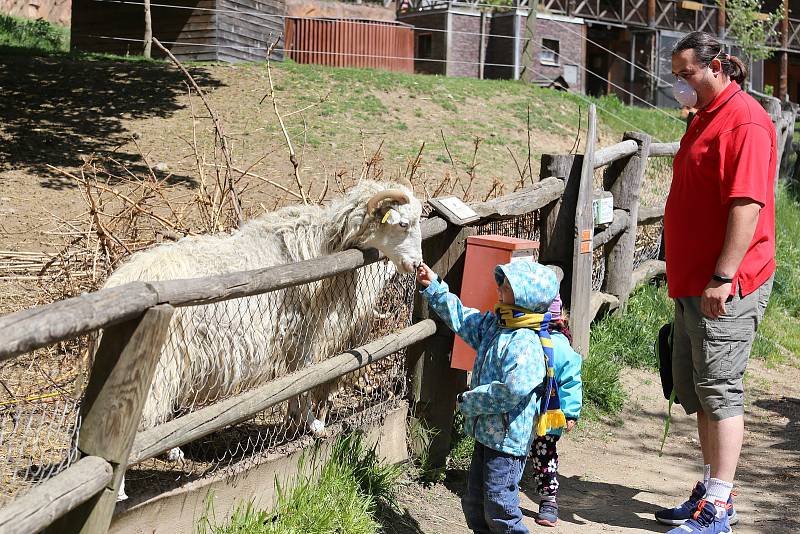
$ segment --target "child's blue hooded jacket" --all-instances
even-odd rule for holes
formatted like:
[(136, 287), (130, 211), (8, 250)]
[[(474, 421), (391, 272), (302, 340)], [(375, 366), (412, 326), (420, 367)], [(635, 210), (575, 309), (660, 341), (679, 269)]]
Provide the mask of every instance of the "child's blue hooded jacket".
[[(534, 330), (526, 328), (513, 329), (500, 327), (494, 311), (483, 313), (476, 309), (465, 307), (457, 297), (449, 292), (446, 283), (433, 281), (422, 293), (428, 300), (432, 308), (452, 330), (477, 351), (469, 391), (463, 393), (459, 407), (465, 418), (465, 432), (487, 447), (516, 456), (527, 456), (533, 437), (535, 420), (538, 413), (539, 400), (534, 390), (543, 382), (545, 375), (544, 355), (539, 338)], [(495, 267), (495, 277), (497, 281), (507, 278), (514, 292), (515, 305), (537, 313), (544, 313), (557, 294), (559, 287), (556, 275), (547, 267), (530, 261), (517, 261)]]
[[(579, 419), (582, 407), (582, 382), (581, 373), (582, 359), (581, 355), (573, 350), (567, 338), (562, 333), (551, 332), (551, 337), (553, 344), (553, 365), (555, 372), (555, 378), (558, 385), (559, 398), (562, 411), (567, 419)], [(553, 435), (562, 435), (562, 429), (551, 429), (547, 433)]]

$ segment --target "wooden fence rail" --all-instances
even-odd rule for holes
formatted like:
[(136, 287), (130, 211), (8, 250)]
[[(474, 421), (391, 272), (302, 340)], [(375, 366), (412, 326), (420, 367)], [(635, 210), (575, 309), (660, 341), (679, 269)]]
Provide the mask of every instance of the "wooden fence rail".
[(0, 532), (14, 532), (20, 534), (37, 533), (48, 527), (56, 520), (98, 494), (112, 479), (112, 466), (104, 459), (87, 455), (45, 483), (35, 487), (0, 510)]
[(130, 464), (135, 464), (238, 422), (243, 421), (270, 407), (292, 398), (306, 391), (389, 356), (432, 335), (436, 328), (432, 320), (423, 321), (364, 345), (307, 367), (288, 375), (277, 378), (264, 385), (200, 409), (140, 433), (136, 438), (129, 460)]

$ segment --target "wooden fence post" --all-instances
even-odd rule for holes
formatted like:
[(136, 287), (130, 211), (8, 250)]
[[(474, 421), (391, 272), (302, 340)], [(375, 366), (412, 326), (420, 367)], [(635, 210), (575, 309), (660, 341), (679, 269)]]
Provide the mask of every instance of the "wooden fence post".
[(633, 269), (638, 222), (638, 215), (640, 191), (646, 169), (651, 139), (649, 135), (636, 132), (626, 132), (623, 140), (634, 139), (639, 146), (637, 152), (630, 156), (616, 161), (607, 168), (604, 174), (604, 188), (612, 192), (614, 199), (614, 209), (626, 210), (628, 217), (628, 227), (604, 246), (604, 254), (606, 258), (606, 265), (603, 291), (619, 298), (620, 310), (624, 311), (627, 300), (632, 289), (631, 280)]
[(565, 188), (561, 198), (540, 209), (540, 239), (539, 262), (560, 267), (564, 273), (561, 285), (561, 293), (563, 304), (569, 310), (571, 306), (572, 265), (575, 231), (574, 227), (575, 213), (580, 185), (583, 155), (557, 155), (543, 154), (541, 158), (540, 180), (549, 177), (555, 177), (565, 181)]
[(84, 534), (106, 533), (110, 525), (119, 487), (128, 464), (128, 459), (159, 356), (173, 312), (173, 306), (159, 304), (137, 318), (105, 329), (91, 371), (81, 408), (82, 423), (78, 441), (78, 449), (81, 455), (102, 457), (113, 466), (113, 475), (110, 483), (97, 496), (76, 508), (51, 525), (46, 531), (54, 533), (77, 532)]
[(573, 338), (572, 344), (575, 351), (586, 356), (589, 349), (590, 326), (592, 321), (591, 310), (592, 272), (594, 219), (592, 207), (593, 195), (594, 159), (596, 132), (596, 110), (593, 104), (589, 106), (586, 146), (581, 168), (581, 178), (575, 211), (571, 285), (570, 314), (570, 328)]
[[(466, 389), (466, 371), (451, 368), (450, 359), (455, 334), (430, 310), (424, 298), (417, 291), (414, 304), (414, 323), (429, 318), (437, 323), (436, 333), (424, 342), (408, 347), (408, 369), (412, 374), (412, 387), (413, 415), (420, 424), (436, 433), (428, 444), (428, 466), (434, 468), (443, 467), (449, 452), (457, 394)], [(449, 226), (446, 231), (423, 242), (423, 257), (428, 264), (449, 286), (451, 293), (459, 293), (463, 274), (466, 238), (477, 233), (475, 228)]]

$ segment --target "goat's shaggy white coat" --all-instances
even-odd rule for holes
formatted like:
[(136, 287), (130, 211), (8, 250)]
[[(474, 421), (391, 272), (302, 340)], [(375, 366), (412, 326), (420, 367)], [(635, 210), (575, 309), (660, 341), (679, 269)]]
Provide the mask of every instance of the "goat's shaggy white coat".
[[(191, 236), (135, 254), (109, 277), (106, 288), (134, 281), (150, 281), (194, 278), (298, 262), (352, 248), (376, 247), (392, 261), (393, 266), (373, 265), (316, 282), (256, 296), (176, 309), (143, 412), (140, 431), (170, 420), (178, 411), (209, 403), (302, 367), (345, 349), (349, 339), (373, 310), (385, 285), (396, 272), (412, 272), (421, 260), (420, 203), (406, 187), (362, 180), (345, 195), (326, 206), (290, 206), (252, 220), (230, 234)], [(368, 213), (369, 200), (389, 189), (402, 190), (409, 202), (398, 201), (397, 194), (373, 204), (373, 213)], [(330, 391), (330, 385), (318, 388), (314, 403), (321, 409)], [(311, 414), (312, 429), (321, 430), (324, 424)], [(294, 420), (300, 415), (298, 401), (294, 401)], [(383, 218), (389, 209), (395, 210), (391, 217)]]

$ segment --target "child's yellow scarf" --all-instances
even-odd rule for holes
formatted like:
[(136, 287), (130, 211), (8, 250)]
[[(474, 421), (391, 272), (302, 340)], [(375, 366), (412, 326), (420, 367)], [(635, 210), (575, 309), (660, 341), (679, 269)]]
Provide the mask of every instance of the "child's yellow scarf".
[(495, 310), (500, 326), (506, 328), (532, 328), (538, 335), (544, 352), (546, 369), (545, 389), (539, 414), (536, 423), (536, 430), (537, 436), (544, 436), (550, 429), (560, 429), (566, 427), (566, 419), (560, 407), (560, 402), (553, 364), (554, 357), (552, 340), (548, 330), (548, 324), (551, 318), (551, 313), (539, 314), (533, 313), (521, 307), (505, 304), (496, 304)]

